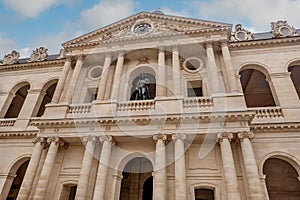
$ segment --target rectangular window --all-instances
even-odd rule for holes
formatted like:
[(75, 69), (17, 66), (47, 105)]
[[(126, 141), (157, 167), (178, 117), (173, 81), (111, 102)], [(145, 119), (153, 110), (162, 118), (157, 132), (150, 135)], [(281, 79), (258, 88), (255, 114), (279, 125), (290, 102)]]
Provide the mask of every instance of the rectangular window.
[(188, 81), (187, 84), (187, 93), (188, 97), (202, 97), (203, 95), (202, 85), (202, 81), (200, 80), (197, 80), (193, 81)]

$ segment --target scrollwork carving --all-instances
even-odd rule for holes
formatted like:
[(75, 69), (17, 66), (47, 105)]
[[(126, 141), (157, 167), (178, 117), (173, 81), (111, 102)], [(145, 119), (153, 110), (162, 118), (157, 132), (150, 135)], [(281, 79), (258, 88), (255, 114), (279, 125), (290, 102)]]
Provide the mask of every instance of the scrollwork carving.
[(241, 24), (237, 24), (235, 27), (235, 31), (231, 33), (231, 37), (230, 40), (233, 41), (242, 41), (253, 40), (254, 38), (254, 34), (249, 31), (243, 28)]
[(275, 23), (276, 22), (271, 22), (271, 33), (272, 33), (274, 38), (286, 37), (291, 36), (299, 36), (299, 35), (294, 27), (289, 25), (286, 20), (280, 20)]
[(36, 50), (33, 50), (33, 52), (30, 57), (27, 61), (28, 62), (44, 61), (47, 59), (48, 55), (47, 51), (49, 50), (44, 47), (39, 47), (41, 48), (36, 48)]
[(18, 52), (14, 50), (9, 54), (5, 55), (2, 62), (0, 62), (0, 65), (9, 65), (17, 63), (20, 56), (19, 52)]

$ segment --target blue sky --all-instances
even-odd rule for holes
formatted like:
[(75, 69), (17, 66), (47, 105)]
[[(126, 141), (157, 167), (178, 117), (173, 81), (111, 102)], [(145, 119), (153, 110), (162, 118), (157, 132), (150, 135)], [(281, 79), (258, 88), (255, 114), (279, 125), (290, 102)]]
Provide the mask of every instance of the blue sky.
[(300, 29), (300, 0), (214, 0), (127, 0), (0, 0), (0, 60), (4, 55), (9, 53), (13, 50), (19, 51), (22, 57), (29, 57), (33, 49), (44, 45), (48, 50), (49, 54), (54, 54), (59, 52), (62, 43), (88, 32), (141, 11), (152, 11), (158, 7), (166, 14), (183, 16), (230, 23), (234, 25), (237, 23), (242, 23), (244, 27), (254, 32), (270, 31), (270, 21), (287, 20), (289, 24)]

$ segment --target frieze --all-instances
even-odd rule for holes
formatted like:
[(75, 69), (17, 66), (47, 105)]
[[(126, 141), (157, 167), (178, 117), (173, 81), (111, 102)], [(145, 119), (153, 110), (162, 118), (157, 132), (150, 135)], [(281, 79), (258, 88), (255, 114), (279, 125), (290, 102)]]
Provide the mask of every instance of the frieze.
[(291, 36), (299, 36), (299, 35), (294, 27), (289, 25), (287, 22), (287, 21), (280, 20), (276, 22), (271, 22), (271, 33), (272, 33), (274, 38), (286, 37)]
[(19, 52), (18, 52), (14, 50), (9, 54), (5, 55), (2, 62), (0, 62), (0, 65), (10, 65), (18, 63), (18, 60), (20, 56)]
[(31, 62), (44, 61), (47, 59), (48, 55), (47, 51), (49, 50), (44, 47), (39, 47), (41, 48), (36, 48), (36, 50), (33, 50), (33, 52), (30, 57), (27, 61), (27, 62)]

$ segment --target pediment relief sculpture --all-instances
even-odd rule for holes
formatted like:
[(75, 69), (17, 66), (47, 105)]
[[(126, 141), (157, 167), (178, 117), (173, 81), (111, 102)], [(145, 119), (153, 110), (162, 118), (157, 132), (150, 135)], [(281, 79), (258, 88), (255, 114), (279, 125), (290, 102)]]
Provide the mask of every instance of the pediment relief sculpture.
[(33, 52), (30, 57), (27, 61), (28, 62), (44, 61), (47, 59), (48, 55), (47, 51), (49, 50), (44, 47), (39, 47), (41, 48), (36, 48), (36, 50), (33, 50)]
[(0, 65), (9, 65), (17, 63), (20, 56), (19, 52), (18, 52), (14, 50), (9, 54), (5, 55), (2, 62), (0, 62)]
[(237, 24), (235, 27), (235, 31), (231, 33), (231, 37), (230, 40), (233, 41), (242, 41), (253, 40), (254, 38), (254, 34), (249, 31), (243, 28), (241, 24)]
[(299, 36), (299, 35), (294, 27), (289, 25), (287, 22), (287, 21), (280, 20), (275, 23), (276, 22), (271, 22), (271, 32), (275, 38), (285, 37), (292, 36)]

